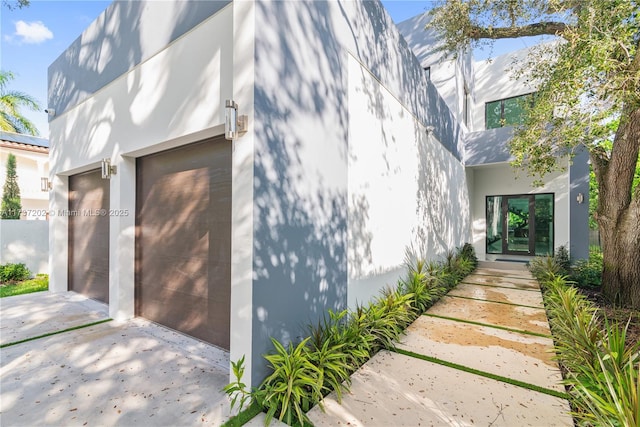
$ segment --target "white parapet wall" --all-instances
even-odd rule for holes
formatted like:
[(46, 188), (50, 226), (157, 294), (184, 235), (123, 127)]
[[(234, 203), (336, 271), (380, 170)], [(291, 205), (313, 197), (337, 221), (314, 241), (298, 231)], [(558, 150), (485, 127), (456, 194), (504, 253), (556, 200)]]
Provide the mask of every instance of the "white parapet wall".
[(49, 265), (48, 261), (49, 249), (48, 235), (49, 233), (49, 226), (48, 221), (0, 220), (0, 264), (15, 263), (24, 263), (34, 275), (40, 273), (49, 273)]

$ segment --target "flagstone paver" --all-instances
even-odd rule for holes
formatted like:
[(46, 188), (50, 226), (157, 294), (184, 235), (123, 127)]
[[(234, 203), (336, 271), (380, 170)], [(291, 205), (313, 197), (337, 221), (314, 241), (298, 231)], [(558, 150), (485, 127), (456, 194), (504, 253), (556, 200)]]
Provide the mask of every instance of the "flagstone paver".
[(554, 348), (552, 339), (540, 337), (445, 319), (421, 316), (407, 330), (398, 347), (419, 354), (434, 357), (482, 371), (506, 377), (564, 393), (564, 387), (560, 383), (562, 378), (556, 362), (552, 360)]
[(432, 307), (409, 327), (398, 345), (398, 352), (381, 351), (354, 373), (350, 392), (343, 395), (342, 405), (338, 403), (334, 392), (324, 399), (325, 413), (317, 406), (307, 414), (316, 426), (473, 426), (572, 426), (573, 422), (567, 400), (553, 396), (564, 391), (559, 368), (552, 358), (553, 344), (538, 284), (524, 268), (505, 270), (495, 269), (500, 263), (488, 263), (491, 268), (480, 268)]
[(512, 305), (476, 300), (464, 299), (445, 296), (428, 311), (429, 314), (450, 317), (516, 329), (541, 334), (549, 335), (550, 332), (545, 310), (540, 308), (523, 307)]
[(536, 291), (537, 292), (540, 290), (539, 285), (534, 279), (517, 278), (494, 276), (478, 274), (472, 274), (463, 279), (462, 283), (473, 284), (477, 284), (503, 287)]
[(565, 400), (412, 357), (386, 351), (381, 351), (352, 376), (351, 392), (343, 396), (342, 403), (338, 404), (334, 392), (324, 399), (325, 413), (317, 405), (308, 414), (314, 426), (489, 426), (573, 426), (572, 418), (568, 415), (569, 407)]
[(503, 287), (498, 287), (475, 285), (465, 283), (461, 283), (448, 293), (449, 296), (457, 296), (484, 300), (496, 302), (508, 303), (524, 305), (541, 308), (544, 308), (542, 297), (540, 292), (533, 292), (517, 289), (511, 289)]

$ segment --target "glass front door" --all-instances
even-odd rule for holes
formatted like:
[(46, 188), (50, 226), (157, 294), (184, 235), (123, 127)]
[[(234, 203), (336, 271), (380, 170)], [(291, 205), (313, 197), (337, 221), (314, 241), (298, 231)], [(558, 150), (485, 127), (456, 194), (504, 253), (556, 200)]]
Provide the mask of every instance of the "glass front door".
[(539, 255), (553, 255), (553, 204), (554, 198), (553, 194), (534, 194), (530, 195), (487, 196), (487, 237), (486, 246), (488, 254)]
[(507, 229), (505, 234), (506, 238), (503, 242), (503, 253), (521, 254), (528, 255), (532, 253), (531, 241), (530, 236), (534, 233), (530, 233), (530, 220), (533, 215), (531, 211), (532, 196), (510, 196), (505, 198), (505, 202), (502, 207), (506, 209), (505, 216), (505, 224)]

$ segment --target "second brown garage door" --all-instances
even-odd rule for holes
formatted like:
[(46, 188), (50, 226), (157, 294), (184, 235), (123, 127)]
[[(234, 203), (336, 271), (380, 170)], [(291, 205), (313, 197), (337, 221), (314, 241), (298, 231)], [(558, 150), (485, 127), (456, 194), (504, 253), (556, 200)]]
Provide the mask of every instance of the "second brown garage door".
[(136, 314), (229, 350), (231, 229), (231, 144), (223, 138), (215, 138), (176, 149), (142, 157), (137, 160), (136, 253)]
[(110, 191), (110, 181), (101, 178), (101, 170), (94, 170), (69, 177), (68, 224), (68, 246), (69, 250), (68, 269), (68, 276), (69, 290), (80, 293), (90, 298), (109, 303), (109, 224), (110, 220), (108, 215)]

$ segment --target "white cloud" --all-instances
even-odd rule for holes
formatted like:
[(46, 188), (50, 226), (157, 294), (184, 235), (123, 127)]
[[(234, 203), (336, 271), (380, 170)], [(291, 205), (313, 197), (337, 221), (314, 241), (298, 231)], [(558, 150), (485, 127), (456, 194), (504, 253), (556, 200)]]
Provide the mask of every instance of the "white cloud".
[(53, 38), (53, 33), (41, 21), (27, 22), (20, 20), (15, 23), (15, 29), (16, 27), (15, 35), (19, 37), (21, 42), (29, 44), (38, 44)]

